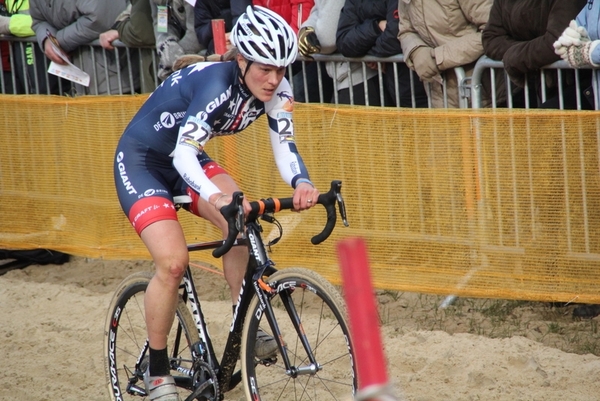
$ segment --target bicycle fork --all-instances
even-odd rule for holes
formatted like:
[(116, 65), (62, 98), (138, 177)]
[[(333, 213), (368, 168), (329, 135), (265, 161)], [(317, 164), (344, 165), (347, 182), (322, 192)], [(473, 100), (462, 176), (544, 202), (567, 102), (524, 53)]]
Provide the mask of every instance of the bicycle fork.
[[(292, 299), (291, 293), (296, 289), (287, 285), (283, 288), (278, 287), (274, 288), (268, 284), (262, 283), (270, 288), (270, 290), (261, 287), (261, 291), (257, 291), (258, 296), (263, 307), (263, 311), (275, 338), (276, 338), (282, 359), (286, 369), (286, 373), (289, 377), (295, 378), (301, 375), (314, 375), (323, 368), (318, 364), (303, 327), (302, 323)], [(277, 324), (273, 309), (269, 300), (269, 293), (273, 295), (278, 293), (282, 302), (299, 338), (309, 360), (309, 364), (305, 366), (292, 366), (282, 334)]]

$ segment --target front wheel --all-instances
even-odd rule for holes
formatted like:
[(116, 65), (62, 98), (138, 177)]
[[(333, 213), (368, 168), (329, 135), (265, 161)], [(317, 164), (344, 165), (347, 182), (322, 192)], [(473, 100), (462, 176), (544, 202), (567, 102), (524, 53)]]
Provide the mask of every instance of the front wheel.
[[(256, 296), (251, 300), (242, 335), (242, 368), (243, 382), (246, 399), (267, 401), (284, 400), (346, 400), (351, 398), (357, 387), (357, 379), (349, 330), (346, 318), (346, 311), (342, 297), (330, 283), (314, 271), (301, 268), (290, 268), (275, 273), (267, 280), (276, 292), (271, 298), (270, 303), (273, 309), (291, 365), (291, 370), (287, 369), (280, 354), (269, 360), (258, 360), (254, 355), (256, 333), (259, 327), (267, 333), (272, 334), (261, 305)], [(298, 332), (292, 323), (290, 307), (284, 307), (285, 299), (289, 299), (300, 320), (309, 345), (309, 351), (314, 355), (316, 362), (314, 366), (309, 362), (308, 353), (302, 343)]]
[[(105, 325), (104, 364), (108, 381), (109, 394), (112, 401), (135, 400), (147, 400), (143, 380), (143, 373), (147, 365), (148, 355), (146, 348), (147, 331), (145, 321), (144, 296), (148, 284), (153, 276), (151, 272), (140, 272), (129, 276), (121, 283), (111, 301)], [(200, 340), (191, 315), (180, 296), (176, 312), (176, 318), (169, 335), (168, 346), (172, 367), (183, 373), (173, 372), (180, 387), (180, 396), (184, 399), (191, 393), (190, 389), (193, 380), (183, 372), (192, 368), (192, 354), (191, 347)]]

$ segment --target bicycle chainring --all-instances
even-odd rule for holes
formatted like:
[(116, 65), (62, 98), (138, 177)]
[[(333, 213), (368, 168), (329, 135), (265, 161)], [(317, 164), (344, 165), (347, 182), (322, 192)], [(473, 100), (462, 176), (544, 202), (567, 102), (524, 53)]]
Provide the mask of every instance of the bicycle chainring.
[(195, 399), (201, 401), (220, 401), (220, 391), (216, 372), (214, 370), (210, 365), (203, 361), (196, 361), (194, 364), (193, 386), (194, 390), (192, 396), (188, 397), (187, 400)]

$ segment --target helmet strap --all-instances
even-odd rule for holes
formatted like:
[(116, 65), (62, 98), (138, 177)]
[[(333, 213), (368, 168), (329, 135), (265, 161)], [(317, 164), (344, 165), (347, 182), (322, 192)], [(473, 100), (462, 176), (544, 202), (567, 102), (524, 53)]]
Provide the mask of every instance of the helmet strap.
[(248, 60), (247, 61), (246, 67), (245, 69), (242, 73), (242, 80), (244, 83), (245, 85), (245, 77), (249, 69), (253, 62), (254, 61)]

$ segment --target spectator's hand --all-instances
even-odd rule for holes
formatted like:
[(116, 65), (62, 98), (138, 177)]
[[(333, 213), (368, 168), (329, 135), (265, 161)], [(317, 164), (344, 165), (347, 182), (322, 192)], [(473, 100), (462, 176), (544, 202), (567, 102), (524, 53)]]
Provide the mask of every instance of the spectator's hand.
[(384, 32), (386, 28), (387, 24), (387, 21), (385, 20), (380, 20), (378, 23), (378, 25), (381, 31)]
[(410, 55), (415, 71), (421, 80), (427, 82), (438, 81), (436, 82), (442, 83), (440, 71), (437, 65), (432, 47), (422, 46), (415, 49)]
[(581, 46), (583, 43), (591, 41), (585, 27), (579, 26), (578, 27), (577, 23), (572, 19), (569, 25), (554, 44), (553, 44), (556, 54), (562, 57), (566, 53), (568, 48), (572, 46)]
[(310, 57), (313, 53), (319, 53), (321, 50), (321, 46), (316, 34), (314, 28), (310, 27), (304, 27), (299, 30), (298, 39), (299, 50), (302, 55), (306, 57)]
[(571, 67), (576, 68), (584, 67), (589, 66), (598, 66), (598, 64), (594, 64), (591, 58), (591, 55), (595, 48), (600, 44), (600, 40), (593, 41), (588, 41), (579, 46), (569, 46), (564, 56), (561, 57), (568, 62)]
[(68, 63), (60, 57), (53, 49), (52, 45), (49, 39), (47, 39), (43, 41), (44, 47), (44, 52), (47, 57), (52, 61), (58, 64), (65, 65)]
[(100, 45), (104, 48), (108, 50), (112, 50), (115, 48), (112, 44), (113, 41), (119, 39), (119, 33), (116, 29), (112, 29), (107, 31), (100, 34), (99, 39)]

